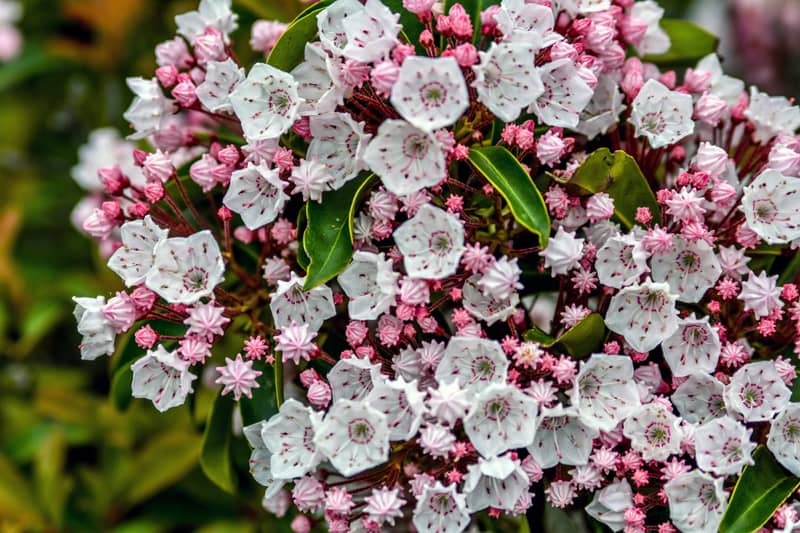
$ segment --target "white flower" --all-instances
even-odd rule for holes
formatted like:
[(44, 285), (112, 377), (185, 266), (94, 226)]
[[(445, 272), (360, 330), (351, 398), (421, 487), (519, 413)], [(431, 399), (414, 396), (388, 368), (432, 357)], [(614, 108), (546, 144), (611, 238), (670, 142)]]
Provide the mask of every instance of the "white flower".
[(178, 28), (177, 32), (185, 37), (191, 42), (204, 34), (207, 28), (212, 28), (221, 32), (225, 37), (227, 43), (227, 36), (238, 27), (237, 22), (238, 15), (231, 11), (231, 0), (201, 0), (197, 11), (193, 11), (177, 15), (174, 20)]
[(594, 91), (579, 73), (579, 69), (571, 59), (564, 58), (550, 62), (539, 68), (544, 90), (531, 106), (530, 111), (535, 113), (543, 123), (551, 126), (573, 128), (578, 125), (580, 115), (587, 106), (592, 98)]
[(471, 442), (479, 453), (485, 457), (490, 457), (512, 449), (529, 446), (533, 442), (535, 429), (535, 419), (538, 409), (537, 402), (513, 386), (497, 383), (492, 383), (484, 388), (475, 398), (472, 409), (464, 420), (464, 429)]
[(103, 311), (106, 304), (105, 298), (101, 296), (93, 298), (74, 297), (75, 306), (74, 314), (77, 324), (77, 330), (82, 336), (80, 348), (82, 360), (93, 360), (103, 355), (113, 355), (115, 347), (116, 330)]
[(185, 402), (187, 394), (193, 392), (192, 383), (197, 377), (189, 371), (189, 363), (180, 359), (176, 351), (169, 352), (161, 344), (154, 350), (149, 350), (145, 356), (135, 362), (131, 367), (133, 373), (132, 384), (132, 396), (136, 398), (144, 398), (152, 401), (157, 410), (163, 412), (173, 407), (181, 405)]
[(482, 457), (477, 458), (479, 463), (468, 466), (468, 471), (464, 479), (463, 490), (467, 497), (466, 501), (470, 512), (476, 512), (490, 507), (500, 509), (513, 510), (517, 501), (527, 491), (529, 484), (529, 479), (521, 467), (519, 460), (513, 459), (507, 454), (501, 457), (495, 457), (487, 460)]
[(121, 173), (137, 186), (144, 186), (145, 178), (140, 167), (136, 166), (133, 157), (134, 145), (122, 139), (114, 128), (105, 128), (92, 131), (86, 143), (79, 148), (78, 163), (71, 169), (71, 177), (83, 188), (90, 191), (102, 191), (104, 186), (98, 175), (98, 171), (103, 168), (119, 165)]
[(680, 453), (682, 434), (680, 427), (680, 419), (672, 414), (665, 406), (655, 403), (650, 403), (639, 407), (626, 418), (623, 427), (623, 433), (631, 442), (632, 449), (640, 452), (644, 461), (664, 461), (671, 455)]
[(383, 253), (377, 254), (370, 252), (357, 251), (353, 254), (352, 262), (338, 277), (338, 283), (349, 299), (348, 304), (348, 314), (352, 320), (373, 320), (378, 318), (395, 304), (399, 274), (393, 270), (392, 261), (385, 258)]
[(641, 242), (632, 233), (609, 238), (597, 252), (595, 266), (600, 283), (609, 287), (618, 288), (636, 283), (643, 274), (649, 271), (647, 264), (648, 255)]
[(553, 408), (543, 408), (537, 422), (537, 426), (533, 443), (528, 449), (531, 455), (541, 468), (550, 468), (558, 464), (573, 465), (587, 465), (592, 449), (592, 442), (599, 434), (598, 430), (584, 424), (578, 416), (577, 409), (571, 408), (564, 409), (560, 404)]
[(417, 381), (406, 382), (401, 376), (394, 380), (381, 380), (376, 383), (366, 398), (367, 403), (386, 416), (390, 439), (404, 441), (412, 438), (419, 429), (425, 409), (423, 401), (425, 394), (417, 389)]
[(446, 488), (437, 480), (434, 484), (426, 484), (417, 500), (416, 506), (413, 512), (413, 523), (419, 533), (460, 533), (466, 529), (470, 522), (470, 515), (467, 511), (464, 495), (457, 492), (455, 484), (449, 485)]
[(741, 209), (745, 215), (748, 227), (769, 244), (782, 244), (800, 238), (800, 178), (786, 177), (776, 170), (769, 169), (764, 171), (751, 183), (745, 187), (742, 199)]
[(629, 12), (630, 17), (637, 22), (647, 25), (647, 29), (640, 43), (636, 45), (637, 52), (642, 56), (650, 54), (662, 54), (667, 52), (670, 48), (671, 43), (668, 35), (660, 26), (660, 21), (663, 15), (664, 11), (657, 3), (651, 0), (634, 2)]
[(129, 221), (123, 224), (120, 231), (122, 244), (110, 258), (108, 262), (108, 267), (122, 278), (126, 286), (131, 287), (142, 283), (153, 266), (154, 262), (154, 250), (156, 246), (167, 238), (168, 230), (160, 227), (152, 221), (148, 214), (144, 219)]
[(793, 105), (787, 98), (771, 96), (761, 92), (755, 87), (751, 85), (749, 105), (744, 115), (754, 124), (756, 129), (753, 133), (753, 139), (757, 142), (765, 144), (779, 134), (793, 135), (800, 125), (800, 107)]
[(351, 476), (387, 461), (389, 456), (389, 432), (385, 415), (367, 404), (348, 400), (339, 400), (334, 402), (323, 421), (316, 429), (313, 440), (317, 448), (343, 476)]
[(745, 311), (753, 311), (758, 319), (759, 318), (770, 315), (774, 309), (782, 307), (782, 303), (780, 299), (781, 288), (777, 286), (778, 275), (768, 276), (766, 271), (762, 271), (757, 275), (751, 272), (747, 280), (742, 282), (742, 289), (738, 297), (745, 305)]
[(601, 134), (605, 134), (619, 122), (619, 116), (627, 107), (623, 104), (624, 96), (614, 78), (609, 75), (601, 75), (598, 79), (598, 84), (594, 91), (593, 97), (580, 115), (580, 122), (572, 129), (586, 136), (590, 140)]
[(666, 86), (654, 79), (650, 79), (644, 85), (632, 103), (632, 112), (629, 121), (635, 127), (637, 136), (646, 136), (652, 148), (659, 148), (676, 143), (694, 132), (694, 121), (692, 120), (693, 106), (691, 95), (669, 90)]
[(585, 14), (606, 11), (611, 5), (611, 0), (559, 0), (554, 3), (558, 6), (558, 10), (562, 10), (566, 11), (573, 16), (580, 14)]
[(697, 466), (703, 470), (720, 476), (739, 475), (745, 466), (754, 463), (750, 455), (757, 445), (749, 440), (752, 431), (728, 415), (713, 419), (696, 428), (694, 435)]
[(787, 407), (771, 424), (767, 442), (767, 447), (781, 464), (795, 476), (800, 476), (800, 403), (790, 403)]
[(333, 179), (326, 166), (318, 162), (315, 157), (311, 159), (301, 159), (298, 165), (293, 168), (289, 179), (294, 186), (291, 194), (301, 194), (304, 202), (311, 200), (321, 203), (323, 193), (331, 188), (330, 185)]
[(674, 333), (678, 326), (678, 314), (675, 306), (676, 296), (671, 294), (668, 283), (656, 283), (648, 279), (641, 284), (623, 288), (612, 298), (605, 319), (607, 327), (612, 331), (624, 336), (625, 340), (634, 350), (645, 352), (652, 350)]
[(627, 509), (633, 506), (633, 496), (631, 487), (627, 480), (623, 479), (605, 487), (602, 490), (595, 492), (592, 502), (587, 506), (585, 510), (587, 514), (606, 525), (614, 532), (620, 531), (626, 526), (627, 522), (624, 517), (624, 514)]
[(491, 264), (484, 272), (477, 285), (481, 287), (484, 294), (498, 301), (509, 300), (517, 290), (522, 289), (524, 285), (518, 280), (521, 274), (521, 270), (518, 265), (518, 259), (516, 258), (509, 260), (507, 256), (503, 256)]
[(293, 272), (289, 281), (279, 280), (277, 291), (271, 295), (270, 308), (275, 326), (280, 329), (288, 328), (294, 322), (298, 324), (307, 324), (312, 332), (318, 332), (325, 320), (336, 315), (336, 312), (331, 289), (326, 285), (316, 287), (307, 291), (303, 289), (306, 277), (299, 277)]
[(572, 393), (572, 404), (577, 406), (579, 415), (585, 424), (603, 431), (611, 431), (641, 404), (638, 388), (633, 378), (633, 366), (629, 357), (616, 355), (592, 354), (588, 361), (581, 361), (580, 368)]
[(399, 16), (378, 0), (367, 0), (363, 5), (355, 0), (338, 0), (317, 15), (318, 27), (321, 42), (331, 52), (359, 62), (367, 63), (377, 61), (388, 55), (397, 43), (397, 39), (401, 26), (398, 22)]
[(420, 208), (414, 216), (399, 226), (393, 234), (398, 249), (403, 256), (404, 264), (407, 274), (410, 278), (433, 279), (442, 279), (455, 273), (464, 250), (464, 227), (456, 217), (439, 208), (426, 204)]
[(152, 269), (148, 272), (145, 282), (147, 287), (170, 303), (192, 304), (203, 297), (210, 296), (217, 285), (224, 279), (225, 266), (216, 240), (210, 231), (205, 230), (186, 237), (169, 238), (160, 242), (154, 249), (155, 260)]
[(772, 361), (763, 361), (747, 364), (735, 372), (725, 391), (726, 404), (730, 410), (740, 415), (742, 419), (748, 422), (768, 421), (784, 410), (789, 403), (791, 392), (781, 378)]
[(506, 40), (531, 44), (537, 52), (541, 48), (552, 44), (561, 37), (553, 30), (555, 20), (552, 8), (547, 6), (534, 3), (529, 3), (522, 0), (502, 0), (499, 11), (496, 12), (495, 17), (498, 27)]
[(727, 103), (728, 106), (733, 106), (738, 103), (740, 95), (744, 91), (745, 85), (742, 80), (725, 75), (718, 57), (716, 53), (711, 53), (700, 60), (696, 66), (694, 71), (701, 72), (707, 72), (711, 74), (711, 78), (710, 93), (720, 98)]
[(201, 103), (209, 110), (213, 112), (234, 112), (230, 100), (230, 95), (238, 84), (245, 78), (244, 69), (238, 66), (232, 59), (228, 58), (224, 62), (210, 61), (206, 66), (206, 76), (204, 80), (196, 89), (197, 96)]
[(252, 67), (245, 80), (239, 83), (234, 91), (230, 94), (229, 99), (235, 113), (240, 120), (244, 134), (248, 141), (264, 140), (278, 137), (287, 131), (295, 122), (302, 99), (298, 93), (298, 84), (291, 74), (279, 70), (267, 64), (259, 63)]
[(455, 425), (456, 421), (465, 417), (468, 412), (471, 405), (470, 399), (471, 395), (468, 395), (468, 391), (460, 386), (456, 377), (449, 381), (440, 381), (437, 389), (429, 388), (428, 392), (429, 396), (426, 402), (429, 413), (433, 416), (440, 422), (451, 427)]
[(717, 331), (711, 327), (708, 316), (698, 320), (693, 313), (687, 318), (679, 320), (679, 326), (675, 333), (662, 343), (663, 356), (674, 376), (680, 377), (685, 376), (698, 372), (713, 373), (716, 368), (721, 350), (721, 343)]
[(484, 292), (484, 291), (478, 284), (481, 279), (481, 275), (476, 274), (466, 280), (462, 289), (463, 295), (462, 304), (465, 309), (478, 319), (486, 321), (487, 325), (491, 325), (499, 321), (507, 320), (514, 312), (520, 300), (519, 295), (516, 291), (511, 294), (510, 297), (504, 300), (498, 300)]
[(275, 479), (271, 472), (271, 454), (263, 440), (262, 435), (262, 428), (266, 423), (266, 419), (250, 425), (243, 428), (243, 433), (252, 450), (248, 461), (250, 472), (256, 482), (268, 488), (267, 492), (273, 491), (277, 492), (283, 485), (284, 481)]
[(367, 358), (349, 358), (338, 360), (326, 377), (331, 387), (333, 400), (337, 402), (341, 399), (357, 401), (366, 397), (373, 389), (376, 383), (381, 383), (383, 379), (380, 371), (381, 367), (379, 363), (371, 363)]
[(677, 295), (677, 299), (682, 302), (693, 303), (699, 302), (703, 297), (708, 289), (714, 286), (722, 272), (721, 266), (713, 248), (706, 241), (700, 240), (692, 242), (678, 236), (673, 239), (674, 246), (665, 253), (654, 255), (651, 261), (653, 279), (658, 282), (665, 282), (669, 284), (670, 292)]
[(700, 373), (693, 373), (675, 391), (671, 397), (672, 402), (682, 417), (688, 422), (695, 424), (702, 424), (714, 418), (724, 416), (727, 412), (724, 397), (725, 385), (711, 375)]
[(437, 382), (450, 381), (455, 378), (459, 385), (474, 394), (492, 383), (505, 383), (507, 375), (508, 361), (499, 343), (493, 340), (468, 337), (460, 337), (456, 336), (450, 338), (443, 357), (438, 366), (435, 374)]
[(149, 80), (139, 77), (133, 77), (126, 80), (128, 86), (136, 95), (132, 103), (122, 116), (136, 131), (127, 138), (137, 140), (159, 132), (163, 120), (175, 110), (174, 103), (165, 97), (157, 79), (153, 78)]
[(441, 145), (434, 135), (418, 128), (402, 120), (386, 120), (379, 126), (377, 135), (368, 145), (364, 154), (364, 160), (372, 171), (380, 177), (386, 189), (398, 196), (406, 195), (437, 184), (446, 177), (445, 156)]
[(350, 94), (350, 90), (343, 84), (339, 74), (339, 64), (336, 59), (327, 54), (319, 42), (305, 44), (304, 61), (292, 70), (291, 74), (298, 83), (298, 95), (306, 101), (300, 110), (301, 114), (314, 116), (318, 113), (323, 114), (333, 112), (337, 106), (342, 104), (344, 98)]
[(575, 232), (566, 232), (563, 227), (560, 227), (555, 236), (551, 237), (546, 248), (541, 254), (545, 260), (545, 268), (549, 268), (553, 277), (566, 274), (578, 265), (583, 253), (584, 239), (580, 238), (575, 238)]
[(496, 116), (507, 123), (517, 119), (524, 108), (532, 104), (543, 92), (544, 88), (540, 75), (533, 62), (537, 47), (523, 42), (506, 42), (500, 43), (492, 42), (488, 52), (479, 51), (480, 63), (472, 67), (476, 80), (471, 84), (477, 91), (478, 99)]
[(366, 148), (371, 136), (364, 132), (364, 123), (354, 121), (349, 113), (328, 113), (320, 115), (310, 116), (310, 130), (312, 138), (305, 156), (309, 159), (316, 158), (319, 163), (324, 164), (334, 179), (330, 184), (331, 189), (337, 189), (353, 178), (367, 166), (363, 159)]
[(715, 533), (727, 507), (727, 496), (723, 490), (724, 478), (716, 478), (699, 470), (683, 473), (664, 484), (664, 492), (668, 499), (671, 522), (682, 532), (703, 533)]
[(322, 415), (303, 405), (296, 400), (289, 398), (281, 406), (279, 412), (271, 417), (262, 427), (261, 434), (264, 443), (271, 453), (271, 472), (274, 477), (280, 479), (289, 479), (301, 477), (316, 467), (322, 459), (321, 455), (317, 451), (312, 440), (315, 428), (321, 423)]
[(410, 56), (402, 64), (397, 80), (393, 86), (390, 101), (401, 116), (415, 127), (429, 132), (450, 126), (456, 122), (467, 109), (469, 102), (466, 84), (459, 66), (454, 57), (440, 57), (434, 58), (415, 56)]

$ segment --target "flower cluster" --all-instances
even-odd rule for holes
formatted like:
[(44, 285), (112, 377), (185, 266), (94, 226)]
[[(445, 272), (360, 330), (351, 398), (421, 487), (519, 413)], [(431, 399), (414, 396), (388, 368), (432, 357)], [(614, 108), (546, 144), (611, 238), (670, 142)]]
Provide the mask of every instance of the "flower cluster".
[[(228, 0), (201, 0), (198, 10), (176, 17), (178, 36), (157, 46), (155, 78), (127, 80), (136, 97), (125, 115), (143, 149), (108, 130), (94, 132), (72, 176), (91, 192), (74, 212), (74, 221), (95, 239), (128, 289), (108, 297), (74, 298), (83, 359), (114, 354), (117, 337), (128, 331), (143, 353), (132, 365), (132, 393), (163, 411), (184, 403), (195, 387), (223, 385), (221, 392), (258, 409), (256, 391), (278, 396), (280, 409), (263, 421), (244, 420), (253, 478), (267, 488), (263, 505), (277, 514), (293, 513), (292, 530), (303, 533), (322, 520), (330, 532), (375, 531), (398, 524), (424, 532), (462, 532), (481, 511), (495, 517), (523, 515), (540, 498), (555, 508), (579, 507), (614, 531), (715, 532), (726, 508), (728, 492), (761, 443), (793, 474), (800, 475), (800, 404), (790, 402), (800, 326), (800, 301), (793, 261), (786, 280), (773, 273), (792, 261), (800, 232), (800, 108), (723, 74), (718, 58), (709, 54), (682, 77), (639, 58), (668, 51), (671, 41), (659, 24), (663, 11), (651, 0), (505, 0), (473, 15), (454, 2), (445, 14), (432, 0), (404, 0), (401, 14), (377, 0), (327, 0), (305, 15), (318, 35), (285, 71), (284, 26), (262, 21), (253, 26), (251, 47), (272, 56), (245, 68), (232, 52), (237, 20)], [(510, 195), (477, 159), (507, 153), (500, 180), (518, 170), (529, 184)], [(775, 528), (795, 527), (799, 512), (788, 503), (772, 519)], [(538, 236), (532, 229), (531, 212), (547, 225)]]

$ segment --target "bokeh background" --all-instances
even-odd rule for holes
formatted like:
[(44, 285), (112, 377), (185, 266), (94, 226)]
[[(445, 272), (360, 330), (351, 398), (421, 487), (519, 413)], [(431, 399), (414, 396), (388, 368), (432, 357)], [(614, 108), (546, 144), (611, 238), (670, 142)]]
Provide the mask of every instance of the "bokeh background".
[[(21, 0), (23, 16), (15, 25), (24, 39), (18, 56), (0, 62), (0, 532), (53, 531), (144, 533), (167, 531), (234, 532), (289, 531), (287, 522), (268, 519), (257, 486), (243, 476), (236, 497), (223, 492), (206, 479), (199, 466), (200, 432), (209, 395), (198, 394), (197, 404), (158, 415), (149, 403), (133, 401), (125, 411), (117, 410), (108, 399), (110, 361), (106, 357), (91, 363), (79, 361), (70, 296), (108, 294), (120, 288), (89, 240), (72, 228), (68, 216), (83, 193), (70, 177), (70, 170), (77, 160), (77, 150), (94, 128), (112, 126), (126, 133), (122, 113), (132, 99), (123, 81), (127, 75), (152, 75), (154, 45), (174, 35), (173, 15), (196, 8), (196, 0)], [(721, 36), (720, 50), (726, 70), (771, 93), (800, 96), (800, 0), (662, 0), (668, 16), (690, 18)], [(295, 0), (233, 0), (240, 14), (239, 45), (246, 48), (251, 23), (259, 18), (287, 21), (303, 7)], [(247, 449), (234, 450), (241, 471), (246, 471)]]

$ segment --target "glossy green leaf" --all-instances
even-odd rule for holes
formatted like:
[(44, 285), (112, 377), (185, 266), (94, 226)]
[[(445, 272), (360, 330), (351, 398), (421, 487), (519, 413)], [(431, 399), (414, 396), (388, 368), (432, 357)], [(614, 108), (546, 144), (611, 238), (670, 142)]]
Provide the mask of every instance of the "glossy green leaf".
[(800, 479), (787, 472), (764, 446), (759, 446), (753, 454), (754, 465), (745, 467), (730, 497), (728, 508), (719, 527), (721, 533), (752, 533), (760, 529), (774, 513), (800, 486)]
[(542, 196), (529, 175), (513, 154), (504, 147), (494, 146), (470, 148), (469, 159), (474, 168), (484, 176), (505, 199), (518, 223), (538, 236), (542, 248), (546, 247), (550, 231), (550, 218)]
[[(299, 244), (297, 252), (297, 261), (299, 265), (303, 270), (307, 270), (310, 262), (309, 258), (302, 243)], [(303, 235), (307, 226), (307, 214), (306, 209), (301, 209), (298, 214), (296, 226), (298, 235)]]
[(605, 326), (602, 316), (597, 313), (591, 313), (556, 339), (535, 327), (524, 334), (525, 340), (536, 342), (547, 348), (558, 345), (564, 349), (574, 358), (583, 358), (598, 350), (603, 344), (605, 337)]
[(600, 148), (591, 154), (575, 172), (569, 183), (588, 193), (606, 192), (614, 199), (615, 216), (627, 229), (634, 226), (637, 207), (648, 207), (655, 222), (661, 222), (661, 212), (660, 207), (653, 192), (635, 160), (629, 155), (623, 151), (619, 150), (613, 153), (607, 148)]
[(182, 428), (155, 435), (149, 435), (146, 448), (134, 456), (128, 480), (122, 494), (119, 495), (127, 506), (134, 506), (148, 499), (162, 490), (170, 486), (182, 478), (197, 464), (201, 443), (199, 436), (186, 429)]
[(243, 422), (245, 426), (267, 419), (268, 419), (278, 411), (278, 406), (275, 391), (275, 384), (277, 381), (274, 376), (274, 369), (262, 361), (255, 361), (253, 365), (254, 369), (262, 372), (262, 375), (257, 378), (259, 384), (258, 388), (252, 390), (252, 398), (248, 398), (244, 395), (240, 400), (239, 407)]
[(232, 421), (234, 402), (230, 393), (223, 396), (220, 392), (217, 396), (209, 413), (203, 436), (200, 464), (207, 477), (226, 492), (233, 493), (235, 489), (235, 480), (230, 451), (231, 441)]
[(793, 256), (780, 275), (777, 284), (782, 285), (787, 283), (794, 282), (800, 272), (800, 253), (793, 251)]
[(307, 227), (303, 235), (302, 243), (309, 258), (305, 288), (307, 290), (326, 282), (338, 275), (349, 263), (353, 253), (353, 217), (360, 202), (373, 183), (373, 174), (363, 173), (356, 178), (346, 183), (340, 189), (324, 193), (321, 203), (310, 201), (306, 205)]
[(711, 53), (716, 51), (719, 41), (716, 36), (703, 28), (689, 21), (676, 19), (662, 19), (660, 25), (670, 38), (671, 44), (669, 51), (663, 54), (645, 56), (643, 61), (655, 63), (661, 66), (692, 65), (700, 59)]
[(316, 15), (328, 5), (324, 1), (310, 7), (292, 22), (278, 40), (267, 58), (267, 63), (281, 70), (289, 72), (302, 62), (304, 58), (305, 44), (313, 41), (318, 33)]

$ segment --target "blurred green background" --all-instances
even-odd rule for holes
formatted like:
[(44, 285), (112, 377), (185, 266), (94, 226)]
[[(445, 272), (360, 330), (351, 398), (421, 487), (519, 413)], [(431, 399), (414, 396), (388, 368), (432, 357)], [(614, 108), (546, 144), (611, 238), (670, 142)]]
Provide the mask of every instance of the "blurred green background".
[[(106, 270), (91, 241), (74, 230), (69, 221), (70, 212), (83, 194), (69, 176), (80, 146), (93, 129), (111, 125), (126, 133), (121, 115), (132, 99), (123, 81), (127, 75), (152, 76), (154, 45), (174, 35), (173, 15), (196, 8), (195, 0), (22, 0), (24, 15), (18, 25), (25, 41), (20, 56), (0, 64), (0, 533), (22, 531), (110, 531), (121, 532), (198, 531), (210, 532), (289, 531), (287, 522), (270, 520), (261, 506), (261, 490), (243, 474), (236, 497), (225, 493), (207, 480), (198, 466), (201, 431), (211, 392), (199, 393), (196, 403), (159, 416), (149, 403), (135, 401), (122, 413), (108, 401), (110, 359), (103, 358), (91, 363), (80, 361), (70, 299), (74, 295), (109, 294), (120, 288), (117, 278)], [(797, 40), (789, 38), (800, 30), (800, 2), (792, 0), (702, 1), (662, 1), (671, 17), (692, 17), (722, 35), (722, 52), (731, 71), (771, 92), (797, 95)], [(292, 0), (234, 0), (240, 15), (240, 28), (234, 36), (245, 57), (250, 25), (258, 18), (289, 20), (302, 6)], [(234, 446), (240, 473), (246, 472), (247, 445), (236, 439)]]

